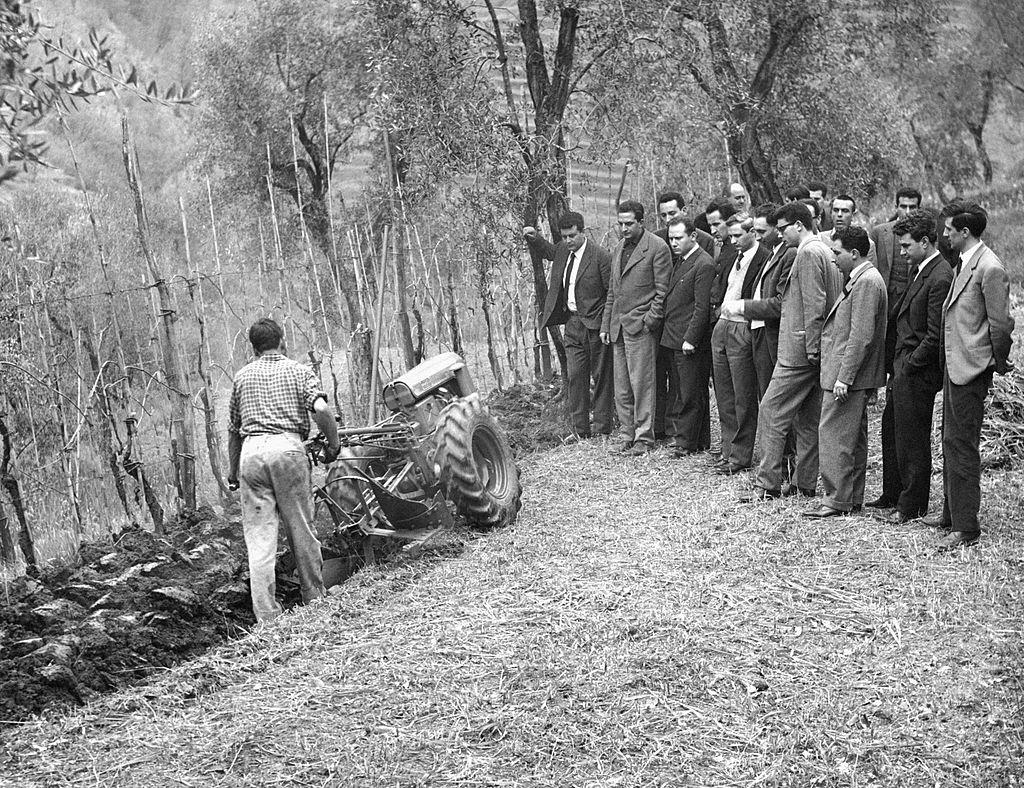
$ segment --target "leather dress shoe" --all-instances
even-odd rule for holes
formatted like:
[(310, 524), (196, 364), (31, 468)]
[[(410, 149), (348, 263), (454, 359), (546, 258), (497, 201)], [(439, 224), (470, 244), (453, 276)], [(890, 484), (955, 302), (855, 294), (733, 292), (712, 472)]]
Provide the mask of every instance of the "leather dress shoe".
[(689, 457), (699, 453), (699, 450), (694, 449), (690, 449), (679, 447), (673, 447), (673, 457), (680, 458)]
[(629, 456), (639, 456), (644, 455), (650, 452), (654, 449), (654, 446), (641, 441), (639, 441), (634, 443), (631, 447), (623, 452), (624, 455)]
[(902, 525), (914, 519), (916, 519), (896, 510), (893, 514), (886, 515), (881, 518), (883, 521), (893, 525)]
[(966, 547), (974, 544), (980, 539), (980, 532), (952, 531), (941, 539), (937, 547), (937, 551), (947, 551), (952, 550), (958, 547)]
[(737, 500), (741, 503), (751, 503), (765, 500), (778, 499), (781, 495), (780, 491), (764, 489), (756, 486), (753, 491), (738, 496)]
[(612, 453), (623, 454), (629, 451), (632, 445), (632, 442), (626, 441), (616, 441), (611, 444), (610, 450)]
[(801, 513), (804, 518), (820, 519), (845, 516), (849, 513), (824, 504), (805, 510)]
[(713, 467), (712, 472), (720, 475), (731, 475), (749, 470), (750, 466), (743, 466), (726, 462)]
[(895, 508), (898, 502), (881, 496), (873, 501), (865, 502), (864, 505), (869, 508), (884, 509)]
[(928, 527), (947, 529), (951, 527), (951, 523), (945, 520), (943, 512), (941, 511), (933, 515), (921, 518), (921, 523)]

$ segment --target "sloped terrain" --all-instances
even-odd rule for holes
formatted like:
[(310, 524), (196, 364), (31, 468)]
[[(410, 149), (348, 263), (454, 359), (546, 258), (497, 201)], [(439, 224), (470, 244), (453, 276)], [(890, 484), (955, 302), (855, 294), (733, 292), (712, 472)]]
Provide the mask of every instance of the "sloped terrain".
[(613, 457), (599, 441), (552, 449), (533, 459), (524, 477), (525, 505), (516, 526), (475, 539), (461, 555), (362, 572), (326, 599), (165, 673), (147, 685), (102, 699), (60, 722), (28, 724), (6, 734), (2, 768), (17, 785), (71, 785), (83, 780), (108, 785), (524, 785), (535, 786), (792, 785), (1011, 786), (1024, 769), (1021, 616), (1024, 599), (1020, 471), (998, 471), (985, 476), (983, 517), (989, 532), (977, 548), (948, 555), (934, 553), (935, 533), (918, 524), (894, 528), (868, 516), (804, 522), (793, 499), (752, 506), (734, 503), (746, 480), (709, 477), (702, 459), (674, 461), (663, 451), (634, 461)]

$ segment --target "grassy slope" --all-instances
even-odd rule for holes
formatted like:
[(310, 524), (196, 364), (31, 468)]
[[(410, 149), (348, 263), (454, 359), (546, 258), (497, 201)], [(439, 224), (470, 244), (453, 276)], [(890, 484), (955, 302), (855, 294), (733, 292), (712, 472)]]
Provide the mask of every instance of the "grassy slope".
[(892, 528), (863, 517), (815, 523), (800, 521), (796, 501), (744, 507), (733, 502), (742, 481), (708, 477), (699, 461), (670, 461), (664, 454), (623, 462), (588, 443), (537, 456), (525, 476), (526, 502), (518, 525), (472, 542), (460, 556), (362, 574), (331, 599), (160, 677), (152, 685), (107, 699), (63, 721), (28, 726), (6, 741), (0, 764), (15, 784), (192, 785), (505, 785), (538, 786), (767, 785), (1009, 785), (1024, 769), (1021, 707), (1023, 574), (1020, 474), (985, 478), (984, 515), (991, 531), (976, 550), (946, 557), (930, 552), (935, 535), (920, 526)]

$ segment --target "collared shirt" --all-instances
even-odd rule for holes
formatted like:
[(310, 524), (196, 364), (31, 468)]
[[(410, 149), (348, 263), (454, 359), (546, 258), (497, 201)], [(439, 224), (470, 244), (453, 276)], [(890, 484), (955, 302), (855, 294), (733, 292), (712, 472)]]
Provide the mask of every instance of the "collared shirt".
[(229, 431), (244, 437), (263, 434), (295, 433), (304, 440), (309, 434), (309, 416), (317, 399), (326, 397), (317, 377), (309, 367), (287, 358), (279, 352), (265, 352), (238, 372), (234, 379), (229, 406)]
[(642, 238), (645, 231), (642, 227), (641, 230), (641, 234), (635, 239), (625, 239), (623, 245), (623, 250), (620, 259), (620, 272), (626, 265), (630, 257)]
[(919, 276), (926, 266), (933, 260), (941, 254), (936, 250), (932, 255), (927, 258), (920, 263), (919, 264), (916, 270), (914, 281)]
[(960, 253), (960, 263), (956, 272), (959, 276), (959, 272), (968, 267), (968, 264), (972, 257), (982, 248), (983, 244), (979, 242), (965, 253), (963, 252)]
[[(764, 277), (760, 276), (756, 284), (753, 296), (754, 300), (763, 300), (763, 285)], [(769, 260), (774, 259), (785, 245), (785, 241), (779, 241), (772, 250), (770, 255)], [(762, 320), (752, 320), (750, 326), (752, 330), (763, 328), (766, 323)], [(741, 301), (740, 314), (743, 311)]]
[(848, 282), (852, 282), (856, 275), (861, 271), (867, 267), (872, 265), (869, 260), (865, 260), (851, 271)]
[[(736, 263), (730, 269), (727, 288), (722, 301), (735, 301), (740, 299), (744, 280), (750, 265), (758, 249), (756, 242), (752, 247), (741, 254)], [(745, 318), (740, 315), (731, 315), (723, 318), (732, 322), (746, 322)]]
[(569, 272), (569, 279), (566, 288), (566, 297), (568, 309), (573, 313), (577, 312), (576, 296), (575, 292), (576, 282), (582, 259), (586, 249), (587, 243), (585, 239), (583, 244), (577, 251), (571, 252), (569, 260), (572, 264), (572, 268)]

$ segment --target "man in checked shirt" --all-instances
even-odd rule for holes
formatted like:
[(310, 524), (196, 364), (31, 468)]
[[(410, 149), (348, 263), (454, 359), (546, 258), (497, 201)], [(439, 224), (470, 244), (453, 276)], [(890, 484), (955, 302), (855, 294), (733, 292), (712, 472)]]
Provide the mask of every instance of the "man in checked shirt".
[(313, 528), (313, 503), (309, 462), (302, 442), (308, 437), (310, 415), (328, 441), (328, 463), (337, 457), (339, 444), (335, 418), (313, 370), (284, 356), (283, 330), (275, 321), (265, 318), (254, 322), (248, 333), (256, 358), (235, 375), (229, 410), (229, 485), (232, 491), (241, 487), (242, 521), (249, 562), (252, 605), (258, 621), (270, 621), (283, 612), (275, 597), (275, 572), (279, 522), (283, 522), (295, 559), (304, 603), (324, 596), (321, 547)]

